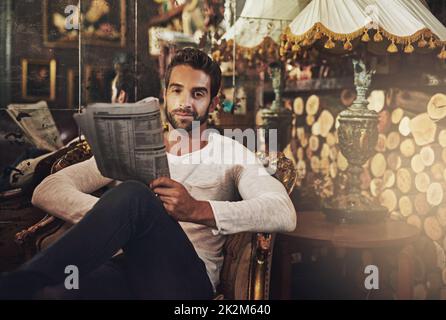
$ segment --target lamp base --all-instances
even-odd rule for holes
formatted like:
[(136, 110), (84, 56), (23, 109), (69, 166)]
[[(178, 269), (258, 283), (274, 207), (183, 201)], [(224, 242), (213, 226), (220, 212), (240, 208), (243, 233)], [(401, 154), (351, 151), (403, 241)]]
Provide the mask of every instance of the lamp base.
[(326, 216), (329, 221), (342, 224), (355, 223), (377, 223), (382, 221), (389, 216), (388, 210), (364, 196), (360, 194), (350, 194), (333, 198), (332, 200), (324, 203), (322, 207), (322, 211)]

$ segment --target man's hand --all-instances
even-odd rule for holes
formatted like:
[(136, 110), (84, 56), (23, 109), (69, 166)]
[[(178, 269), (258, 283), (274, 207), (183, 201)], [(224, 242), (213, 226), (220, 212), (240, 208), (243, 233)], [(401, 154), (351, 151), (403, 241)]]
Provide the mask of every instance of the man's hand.
[(153, 192), (157, 194), (162, 202), (168, 214), (178, 221), (190, 222), (202, 224), (212, 227), (216, 226), (215, 220), (211, 206), (208, 201), (199, 201), (192, 197), (183, 185), (167, 177), (161, 177), (152, 181), (149, 185)]

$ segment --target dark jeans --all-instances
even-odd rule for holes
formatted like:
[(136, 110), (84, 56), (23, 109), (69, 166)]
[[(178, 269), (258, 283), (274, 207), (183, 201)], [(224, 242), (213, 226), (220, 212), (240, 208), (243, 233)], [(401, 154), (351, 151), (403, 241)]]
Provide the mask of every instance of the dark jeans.
[[(204, 262), (199, 258), (192, 244), (177, 221), (167, 214), (160, 200), (146, 185), (133, 181), (123, 183), (104, 194), (101, 198), (79, 223), (74, 226), (55, 243), (37, 255), (15, 272), (16, 276), (4, 277), (0, 282), (0, 296), (8, 295), (1, 290), (22, 290), (24, 298), (37, 292), (37, 297), (43, 298), (92, 299), (134, 298), (139, 299), (212, 299), (213, 291), (211, 283), (207, 275)], [(69, 265), (75, 265), (79, 271), (79, 290), (65, 290), (64, 282), (67, 276), (64, 269)], [(121, 247), (125, 251), (123, 255), (111, 258)], [(20, 297), (20, 293), (15, 292), (12, 297)]]

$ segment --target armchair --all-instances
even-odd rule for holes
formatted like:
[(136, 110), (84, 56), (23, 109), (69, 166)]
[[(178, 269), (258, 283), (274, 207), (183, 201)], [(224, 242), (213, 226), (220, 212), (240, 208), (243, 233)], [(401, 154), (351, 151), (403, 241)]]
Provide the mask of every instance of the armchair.
[[(268, 299), (273, 247), (275, 235), (264, 233), (240, 233), (228, 236), (224, 248), (224, 260), (216, 299), (257, 300)], [(39, 222), (16, 234), (15, 241), (21, 246), (25, 253), (25, 257), (28, 259), (51, 244), (70, 228), (71, 224), (48, 214)], [(280, 153), (275, 156), (265, 158), (265, 164), (276, 167), (275, 177), (283, 183), (289, 193), (291, 193), (295, 183), (296, 171), (291, 161)], [(62, 156), (54, 161), (51, 167), (51, 174), (70, 165), (86, 160), (92, 156), (91, 150), (85, 141), (80, 141), (75, 148), (71, 149)]]

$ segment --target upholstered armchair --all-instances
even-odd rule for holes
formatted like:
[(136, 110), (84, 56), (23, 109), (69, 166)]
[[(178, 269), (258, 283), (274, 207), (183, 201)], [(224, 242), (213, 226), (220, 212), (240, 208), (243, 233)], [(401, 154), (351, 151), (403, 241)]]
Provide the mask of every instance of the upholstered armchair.
[[(224, 249), (224, 260), (218, 292), (216, 299), (259, 300), (268, 299), (274, 239), (275, 234), (259, 233), (241, 233), (228, 236)], [(16, 234), (15, 240), (23, 249), (27, 259), (45, 248), (56, 240), (72, 226), (68, 223), (48, 214), (39, 222)], [(264, 166), (274, 167), (275, 171), (274, 176), (283, 183), (289, 193), (293, 190), (296, 177), (296, 172), (292, 162), (280, 153), (271, 157), (263, 157)], [(51, 174), (70, 165), (86, 160), (93, 155), (86, 141), (78, 142), (76, 147), (69, 150), (51, 165)]]

